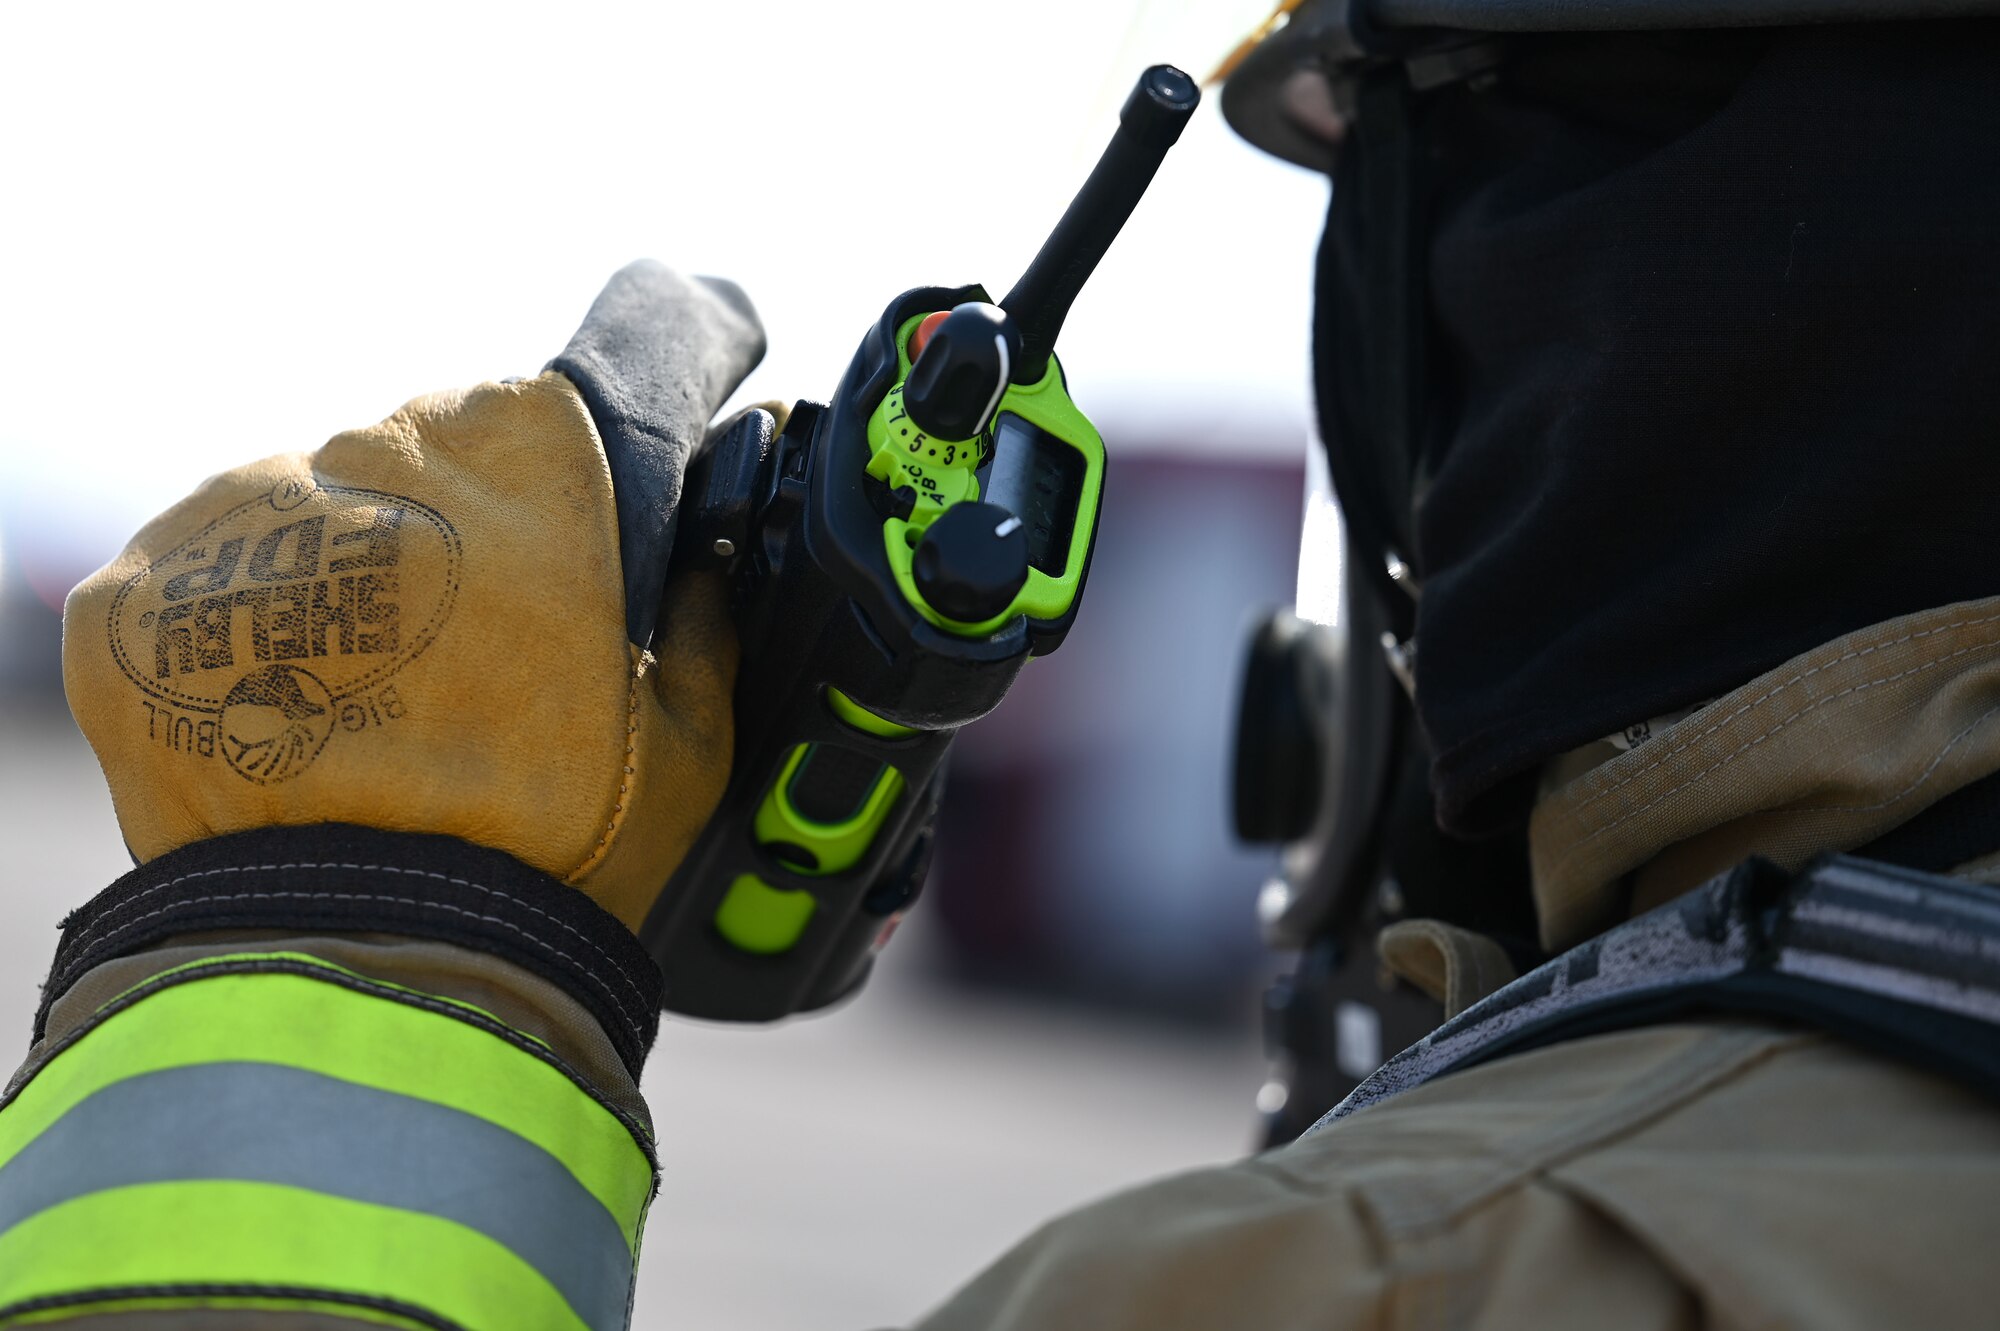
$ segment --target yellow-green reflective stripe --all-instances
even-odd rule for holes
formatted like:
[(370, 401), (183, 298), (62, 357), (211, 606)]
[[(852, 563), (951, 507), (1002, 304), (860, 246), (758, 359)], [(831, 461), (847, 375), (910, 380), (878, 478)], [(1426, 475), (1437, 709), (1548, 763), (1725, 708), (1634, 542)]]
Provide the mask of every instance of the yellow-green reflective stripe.
[(299, 975), (237, 973), (185, 980), (108, 1019), (38, 1073), (0, 1117), (0, 1164), (5, 1162), (79, 1101), (117, 1080), (156, 1070), (217, 1061), (269, 1062), (294, 1067), (459, 1109), (526, 1137), (556, 1157), (612, 1213), (633, 1252), (652, 1183), (650, 1163), (622, 1124), (554, 1067), (461, 1020)]
[(413, 1305), (477, 1331), (581, 1331), (583, 1324), (545, 1280), (495, 1241), (448, 1220), (281, 1186), (236, 1182), (175, 1182), (99, 1191), (46, 1211), (0, 1235), (0, 1314), (9, 1304), (96, 1288), (109, 1290), (194, 1284), (255, 1285), (360, 1292)]
[(594, 1331), (622, 1328), (633, 1262), (615, 1220), (554, 1157), (525, 1138), (463, 1111), (278, 1064), (220, 1062), (161, 1070), (119, 1081), (86, 1098), (0, 1168), (0, 1233), (87, 1194), (150, 1183), (224, 1181), (269, 1183), (444, 1218), (489, 1236), (543, 1276)]

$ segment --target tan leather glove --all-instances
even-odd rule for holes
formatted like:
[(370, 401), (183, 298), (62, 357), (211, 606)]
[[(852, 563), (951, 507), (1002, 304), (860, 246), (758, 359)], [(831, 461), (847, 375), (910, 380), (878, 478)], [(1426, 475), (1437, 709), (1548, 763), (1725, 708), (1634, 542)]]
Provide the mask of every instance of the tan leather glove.
[(616, 276), (563, 356), (537, 378), (421, 397), (376, 426), (338, 434), (315, 452), (282, 454), (214, 477), (139, 533), (120, 556), (73, 591), (65, 611), (64, 671), (69, 700), (104, 769), (129, 848), (141, 864), (194, 842), (251, 829), (326, 823), (446, 835), (495, 849), (582, 890), (634, 930), (724, 791), (731, 747), (730, 697), (737, 652), (719, 579), (688, 579), (676, 587), (660, 641), (653, 642), (683, 467), (714, 412), (763, 354), (762, 329), (737, 289), (638, 263)]

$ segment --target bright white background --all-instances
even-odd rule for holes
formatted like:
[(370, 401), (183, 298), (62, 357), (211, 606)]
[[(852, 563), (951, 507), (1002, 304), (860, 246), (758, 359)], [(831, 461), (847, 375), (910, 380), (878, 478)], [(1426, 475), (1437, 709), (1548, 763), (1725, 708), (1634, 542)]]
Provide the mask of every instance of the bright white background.
[[(743, 397), (824, 396), (887, 298), (912, 284), (981, 281), (1000, 294), (1027, 261), (1101, 147), (1138, 69), (1163, 58), (1202, 74), (1261, 14), (1265, 0), (891, 0), (763, 4), (664, 2), (651, 5), (0, 5), (0, 527), (46, 597), (110, 556), (135, 526), (212, 471), (378, 419), (418, 392), (537, 369), (559, 349), (606, 275), (640, 254), (741, 281), (762, 308), (773, 350)], [(1241, 1151), (1250, 1141), (1255, 1049), (909, 993), (891, 972), (848, 1012), (764, 1035), (670, 1027), (647, 1075), (665, 1146), (666, 1187), (649, 1228), (639, 1325), (854, 1328), (909, 1320), (1042, 1218), (1120, 1183)], [(1237, 143), (1207, 105), (1072, 316), (1061, 348), (1078, 398), (1118, 453), (1227, 448), (1295, 458), (1306, 437), (1308, 280), (1326, 186)], [(0, 731), (0, 1018), (25, 1021), (56, 918), (123, 867), (99, 776), (65, 722), (25, 718)]]
[[(1264, 0), (881, 0), (666, 3), (240, 6), (14, 4), (0, 8), (0, 347), (11, 389), (0, 407), (0, 517), (20, 543), (106, 559), (138, 523), (212, 471), (378, 419), (417, 393), (539, 369), (560, 347), (608, 272), (639, 255), (741, 281), (762, 309), (773, 350), (745, 397), (824, 397), (882, 304), (909, 285), (982, 281), (999, 295), (1029, 259), (1114, 126), (1116, 107), (1144, 64), (1171, 59), (1201, 76), (1256, 21)], [(1099, 419), (1113, 450), (1226, 445), (1297, 456), (1304, 439), (1310, 266), (1325, 182), (1256, 153), (1230, 135), (1210, 98), (1073, 314), (1061, 348), (1080, 402)]]

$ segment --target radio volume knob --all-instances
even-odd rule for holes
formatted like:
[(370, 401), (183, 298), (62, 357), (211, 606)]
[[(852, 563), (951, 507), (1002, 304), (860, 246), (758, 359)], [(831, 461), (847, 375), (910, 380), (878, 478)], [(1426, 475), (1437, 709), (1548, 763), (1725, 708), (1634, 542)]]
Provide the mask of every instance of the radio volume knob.
[(965, 624), (982, 623), (1006, 612), (1026, 582), (1029, 569), (1029, 553), (1024, 522), (1011, 511), (993, 504), (974, 502), (956, 504), (931, 523), (914, 553), (912, 573), (917, 588), (927, 604), (946, 618)]

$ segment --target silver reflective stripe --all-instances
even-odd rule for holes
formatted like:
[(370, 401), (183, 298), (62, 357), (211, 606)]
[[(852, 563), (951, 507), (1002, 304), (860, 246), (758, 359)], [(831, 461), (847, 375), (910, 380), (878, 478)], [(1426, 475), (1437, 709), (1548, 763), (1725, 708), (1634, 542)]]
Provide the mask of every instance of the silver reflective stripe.
[(145, 1183), (210, 1180), (266, 1182), (444, 1218), (488, 1236), (542, 1274), (593, 1331), (616, 1331), (625, 1326), (633, 1262), (618, 1220), (555, 1157), (528, 1139), (460, 1110), (274, 1063), (225, 1062), (162, 1070), (134, 1076), (97, 1091), (73, 1107), (0, 1168), (0, 1233), (49, 1207), (93, 1192)]

